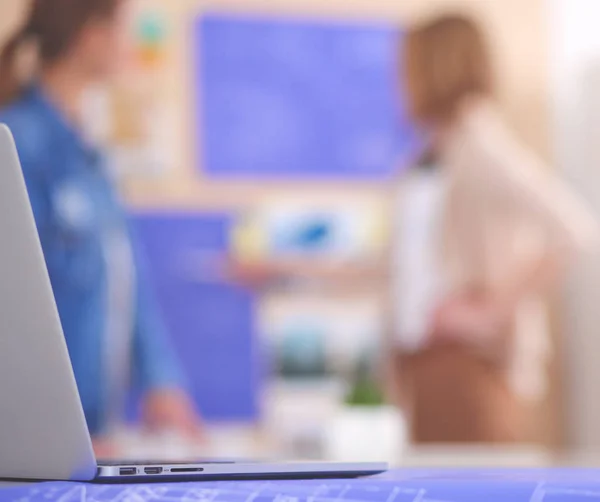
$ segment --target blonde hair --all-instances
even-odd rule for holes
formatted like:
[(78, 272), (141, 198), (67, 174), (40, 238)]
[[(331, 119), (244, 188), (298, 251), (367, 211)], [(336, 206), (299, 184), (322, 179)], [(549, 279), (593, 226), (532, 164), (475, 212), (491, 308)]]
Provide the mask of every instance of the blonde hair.
[(414, 118), (420, 122), (431, 123), (449, 122), (454, 118), (461, 103), (465, 98), (475, 95), (489, 95), (493, 93), (490, 59), (484, 35), (476, 23), (467, 17), (455, 14), (440, 17), (409, 30), (405, 43), (403, 70), (406, 74), (407, 88), (409, 96), (409, 107)]

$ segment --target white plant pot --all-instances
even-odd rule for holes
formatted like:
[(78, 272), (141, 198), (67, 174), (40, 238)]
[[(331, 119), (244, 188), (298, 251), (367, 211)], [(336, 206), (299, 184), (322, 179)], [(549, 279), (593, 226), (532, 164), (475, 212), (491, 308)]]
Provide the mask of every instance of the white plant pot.
[(384, 461), (396, 465), (400, 463), (407, 444), (408, 436), (406, 422), (401, 412), (395, 408), (390, 406), (370, 407), (348, 406), (340, 409), (339, 413), (333, 417), (327, 429), (325, 449), (327, 457), (331, 461), (354, 462), (379, 462)]

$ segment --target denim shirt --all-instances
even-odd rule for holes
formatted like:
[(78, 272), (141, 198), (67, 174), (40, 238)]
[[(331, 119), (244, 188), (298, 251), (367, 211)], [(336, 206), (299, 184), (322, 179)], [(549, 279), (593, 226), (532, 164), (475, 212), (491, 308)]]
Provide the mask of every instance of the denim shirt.
[(106, 360), (110, 351), (106, 350), (108, 321), (110, 261), (106, 259), (107, 239), (115, 235), (122, 235), (134, 251), (134, 273), (130, 348), (131, 381), (144, 392), (157, 388), (177, 386), (182, 383), (181, 372), (145, 282), (141, 262), (123, 209), (111, 184), (102, 155), (87, 144), (82, 137), (65, 119), (38, 87), (31, 87), (19, 99), (0, 111), (0, 122), (7, 124), (14, 135), (55, 297), (87, 422), (92, 434), (101, 434), (107, 425), (110, 410), (107, 368), (111, 361)]

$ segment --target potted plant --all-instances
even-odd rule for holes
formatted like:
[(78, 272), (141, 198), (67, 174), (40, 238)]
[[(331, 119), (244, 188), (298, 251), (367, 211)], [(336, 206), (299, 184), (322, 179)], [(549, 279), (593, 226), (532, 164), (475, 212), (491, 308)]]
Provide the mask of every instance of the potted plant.
[(386, 403), (382, 384), (376, 369), (377, 358), (366, 352), (361, 355), (350, 378), (349, 390), (342, 406), (331, 422), (327, 436), (327, 455), (331, 460), (346, 461), (385, 461), (397, 464), (406, 443), (406, 425), (402, 414), (394, 407)]

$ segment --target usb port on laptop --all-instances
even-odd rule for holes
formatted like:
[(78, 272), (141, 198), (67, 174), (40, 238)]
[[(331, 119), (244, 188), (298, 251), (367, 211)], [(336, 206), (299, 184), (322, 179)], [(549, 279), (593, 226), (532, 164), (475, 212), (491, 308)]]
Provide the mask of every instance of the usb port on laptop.
[(136, 475), (137, 473), (137, 468), (135, 467), (124, 467), (119, 469), (119, 473), (121, 476), (125, 476)]
[(155, 466), (151, 467), (145, 467), (144, 470), (145, 474), (150, 475), (157, 475), (162, 473), (163, 469), (163, 468), (158, 466)]

